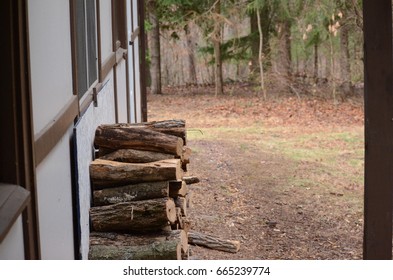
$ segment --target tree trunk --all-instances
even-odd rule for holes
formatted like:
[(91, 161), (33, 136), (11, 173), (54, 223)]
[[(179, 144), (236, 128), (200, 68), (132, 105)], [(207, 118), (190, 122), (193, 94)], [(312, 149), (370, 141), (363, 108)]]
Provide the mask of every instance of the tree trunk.
[(292, 74), (291, 63), (292, 62), (291, 57), (291, 23), (288, 21), (290, 20), (286, 20), (279, 23), (279, 33), (278, 37), (279, 43), (278, 57), (279, 55), (278, 66), (278, 70), (282, 76), (286, 78), (290, 78)]
[(126, 202), (137, 201), (168, 197), (170, 193), (169, 190), (169, 181), (163, 181), (161, 182), (143, 183), (114, 188), (99, 190), (93, 192), (93, 200), (94, 206), (100, 206), (114, 204), (122, 202)]
[(313, 78), (315, 83), (319, 82), (318, 81), (319, 65), (318, 61), (319, 55), (319, 47), (318, 43), (315, 43), (314, 46), (314, 69)]
[(173, 200), (166, 198), (132, 202), (124, 202), (111, 205), (92, 207), (90, 210), (91, 226), (94, 231), (114, 232), (118, 231), (123, 232), (145, 232), (161, 230), (170, 223), (176, 223), (176, 208)]
[[(212, 37), (212, 39), (214, 48), (215, 66), (215, 96), (224, 94), (223, 83), (222, 67), (221, 46), (222, 35), (221, 24), (217, 19), (214, 25), (213, 39)], [(214, 7), (214, 11), (216, 15), (220, 15), (221, 11), (221, 1), (217, 0)]]
[(148, 14), (149, 20), (151, 24), (151, 29), (148, 33), (150, 50), (150, 57), (151, 61), (150, 64), (151, 86), (151, 92), (154, 94), (162, 94), (161, 83), (161, 67), (160, 44), (160, 32), (159, 21), (157, 11), (157, 5), (156, 0), (150, 0), (147, 2)]
[(259, 55), (258, 57), (259, 63), (260, 81), (261, 89), (264, 99), (268, 98), (267, 97), (264, 81), (264, 77), (263, 60), (263, 36), (261, 19), (259, 9), (257, 9), (257, 19), (258, 23), (259, 39), (260, 37), (259, 44)]
[(213, 236), (200, 233), (192, 231), (191, 230), (188, 234), (188, 238), (189, 244), (197, 245), (199, 246), (203, 246), (211, 249), (234, 253), (238, 252), (240, 248), (240, 242), (238, 241), (224, 240)]
[(105, 148), (114, 150), (121, 149), (133, 149), (149, 151), (153, 151), (172, 154), (181, 157), (183, 152), (183, 140), (176, 136), (166, 134), (141, 127), (134, 126), (102, 125), (97, 128), (95, 135), (95, 139), (94, 143), (97, 148)]
[(174, 180), (181, 180), (183, 173), (179, 159), (166, 160), (150, 163), (141, 164), (127, 163), (123, 163), (98, 159), (90, 163), (90, 176), (95, 190), (106, 188), (115, 187), (144, 182), (150, 182)]
[[(259, 66), (260, 40), (259, 35), (262, 31), (263, 40), (262, 47), (262, 52), (264, 56), (263, 66), (265, 71), (271, 64), (270, 57), (271, 52), (270, 45), (270, 30), (271, 20), (270, 9), (269, 5), (265, 5), (257, 12), (256, 10), (252, 11), (250, 18), (250, 27), (252, 36), (251, 49), (252, 56), (251, 61), (251, 68), (250, 70), (252, 74), (255, 73), (255, 76), (251, 78), (258, 77), (257, 73), (259, 73)], [(260, 24), (261, 25), (259, 28), (258, 19), (258, 12), (261, 20)]]
[(196, 70), (195, 56), (194, 51), (195, 51), (193, 39), (191, 34), (189, 25), (188, 24), (184, 27), (186, 38), (188, 62), (189, 82), (190, 84), (194, 85), (198, 84)]
[(346, 94), (350, 93), (351, 89), (351, 76), (350, 63), (349, 42), (349, 26), (347, 25), (343, 25), (340, 30), (340, 43), (341, 49), (340, 56), (341, 56), (340, 60), (341, 78), (341, 87), (344, 92), (342, 93)]

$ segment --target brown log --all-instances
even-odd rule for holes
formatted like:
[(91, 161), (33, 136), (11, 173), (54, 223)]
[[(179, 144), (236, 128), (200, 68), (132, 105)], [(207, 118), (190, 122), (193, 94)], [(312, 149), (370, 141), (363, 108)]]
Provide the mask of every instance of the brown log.
[(110, 232), (114, 231), (131, 232), (146, 232), (154, 230), (158, 230), (176, 221), (176, 212), (175, 205), (172, 199), (163, 198), (159, 199), (131, 202), (123, 202), (111, 205), (92, 207), (90, 211), (91, 224), (94, 231), (105, 231)]
[(125, 246), (103, 245), (94, 245), (89, 248), (89, 254), (88, 258), (91, 260), (181, 260), (182, 258), (181, 247), (179, 243), (173, 240), (159, 243), (155, 243), (147, 245), (137, 246)]
[[(89, 256), (97, 258), (104, 256), (113, 255), (116, 251), (118, 255), (120, 251), (115, 248), (124, 247), (128, 247), (128, 249), (132, 248), (131, 252), (138, 252), (139, 259), (184, 259), (184, 256), (188, 256), (188, 240), (186, 232), (182, 230), (176, 230), (172, 231), (162, 231), (157, 233), (143, 234), (136, 235), (100, 232), (92, 232), (90, 235), (90, 252)], [(103, 247), (98, 248), (95, 246), (105, 246), (104, 250), (102, 250)], [(164, 250), (154, 250), (154, 248), (158, 249), (160, 248)], [(137, 256), (134, 254), (133, 259)], [(143, 253), (142, 249), (146, 251)], [(109, 250), (110, 254), (107, 253)]]
[(188, 192), (188, 188), (186, 183), (184, 181), (180, 181), (179, 180), (180, 184), (169, 183), (169, 197), (176, 198), (180, 196), (180, 197), (184, 197), (186, 196)]
[(93, 200), (94, 206), (99, 206), (119, 203), (122, 202), (138, 201), (152, 199), (168, 197), (170, 192), (169, 191), (169, 181), (163, 181), (161, 182), (154, 182), (142, 183), (113, 188), (108, 188), (101, 190), (97, 190), (93, 192)]
[(136, 150), (132, 149), (122, 149), (109, 153), (104, 153), (108, 151), (106, 150), (102, 153), (106, 155), (101, 156), (100, 159), (130, 163), (147, 163), (175, 158), (175, 156), (171, 154), (162, 153), (149, 151)]
[(170, 135), (176, 136), (182, 138), (184, 142), (185, 145), (186, 141), (186, 129), (185, 127), (186, 125), (184, 120), (165, 120), (163, 121), (159, 121), (147, 122), (131, 124), (116, 124), (117, 127), (140, 127), (145, 129), (149, 129)]
[(165, 181), (170, 180), (177, 180), (181, 179), (183, 172), (180, 166), (180, 159), (174, 159), (159, 161), (151, 163), (123, 163), (112, 161), (97, 159), (90, 164), (90, 176), (95, 189), (101, 189), (107, 187), (112, 187), (143, 182)]
[(174, 199), (175, 205), (181, 209), (181, 212), (182, 216), (187, 216), (187, 202), (185, 197), (178, 197)]
[(190, 185), (191, 184), (195, 184), (200, 182), (199, 178), (195, 176), (184, 176), (183, 179), (186, 183), (186, 184)]
[(234, 253), (238, 252), (240, 248), (240, 242), (238, 241), (225, 240), (209, 235), (193, 231), (189, 231), (191, 232), (188, 232), (188, 240), (189, 244), (191, 244), (206, 247), (211, 249)]
[(96, 147), (115, 150), (122, 149), (131, 149), (153, 151), (172, 154), (181, 157), (182, 153), (183, 142), (182, 138), (175, 136), (136, 126), (124, 125), (101, 125), (96, 130), (94, 143)]

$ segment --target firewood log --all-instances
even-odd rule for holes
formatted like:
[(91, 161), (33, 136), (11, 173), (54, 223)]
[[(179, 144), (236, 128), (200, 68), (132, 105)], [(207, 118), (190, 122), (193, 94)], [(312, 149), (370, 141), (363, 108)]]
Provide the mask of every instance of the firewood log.
[(153, 243), (148, 245), (136, 246), (125, 246), (103, 245), (94, 245), (89, 248), (89, 254), (88, 258), (91, 260), (182, 260), (182, 254), (180, 244), (174, 240), (167, 241), (158, 243)]
[(113, 188), (108, 188), (101, 190), (97, 190), (93, 192), (93, 200), (94, 206), (99, 206), (113, 204), (121, 202), (125, 202), (146, 200), (151, 199), (168, 197), (170, 192), (169, 191), (169, 181), (163, 181), (161, 182), (154, 182), (142, 183), (131, 185), (124, 186)]
[(200, 182), (199, 178), (195, 176), (184, 176), (183, 179), (186, 183), (186, 184), (190, 185), (191, 184), (195, 184)]
[(189, 231), (188, 234), (188, 238), (189, 244), (197, 245), (199, 246), (203, 246), (211, 249), (234, 253), (238, 252), (240, 248), (240, 242), (238, 241), (225, 240), (209, 235), (193, 231)]
[(100, 157), (100, 159), (130, 163), (147, 163), (164, 160), (170, 159), (174, 159), (175, 157), (174, 155), (170, 154), (156, 152), (139, 150), (129, 149), (121, 149), (108, 153), (107, 154), (108, 150), (104, 150), (103, 154), (106, 154)]
[(188, 192), (188, 188), (185, 182), (183, 181), (179, 181), (180, 183), (180, 185), (176, 185), (173, 183), (169, 183), (169, 197), (176, 198), (180, 196), (180, 197), (184, 197), (186, 196)]
[(173, 180), (177, 180), (181, 179), (183, 172), (180, 166), (180, 159), (173, 159), (160, 161), (149, 163), (123, 163), (112, 161), (97, 159), (90, 164), (90, 175), (94, 189), (101, 189), (107, 187), (113, 187), (136, 183)]
[(105, 231), (110, 232), (114, 231), (131, 232), (146, 232), (160, 229), (176, 221), (176, 212), (175, 205), (172, 199), (168, 198), (130, 202), (123, 202), (115, 204), (103, 206), (91, 207), (90, 212), (91, 223), (93, 231)]
[[(89, 255), (92, 259), (96, 259), (100, 257), (105, 256), (104, 252), (112, 252), (108, 255), (113, 255), (117, 250), (117, 254), (123, 253), (124, 249), (120, 251), (115, 248), (126, 247), (132, 252), (138, 252), (139, 259), (181, 259), (183, 257), (188, 255), (189, 248), (188, 247), (188, 240), (186, 232), (182, 230), (170, 231), (161, 231), (156, 233), (140, 234), (124, 234), (101, 232), (92, 232), (90, 235), (90, 251)], [(164, 249), (162, 250), (154, 250), (154, 247)], [(107, 248), (101, 247), (95, 247), (98, 246), (108, 246)], [(142, 249), (144, 249), (146, 253), (142, 253)], [(133, 259), (138, 256), (134, 254)]]
[(181, 209), (181, 212), (182, 216), (187, 216), (187, 201), (185, 197), (178, 197), (174, 199), (175, 205)]
[(136, 126), (124, 125), (101, 125), (96, 129), (94, 145), (98, 148), (103, 148), (115, 150), (122, 149), (131, 149), (153, 151), (172, 154), (181, 157), (184, 142), (183, 142), (182, 138), (175, 136)]
[(186, 129), (185, 127), (186, 125), (184, 120), (166, 120), (162, 121), (159, 121), (147, 122), (131, 124), (127, 123), (128, 124), (117, 124), (113, 126), (122, 127), (138, 127), (146, 129), (149, 129), (170, 135), (176, 136), (182, 138), (184, 142), (185, 145), (186, 143)]

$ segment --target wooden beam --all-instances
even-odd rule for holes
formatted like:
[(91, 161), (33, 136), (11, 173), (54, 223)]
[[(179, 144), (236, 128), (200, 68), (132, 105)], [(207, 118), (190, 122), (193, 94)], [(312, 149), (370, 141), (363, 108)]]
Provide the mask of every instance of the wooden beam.
[(392, 13), (391, 0), (381, 0), (377, 2), (370, 0), (364, 0), (363, 5), (364, 20), (365, 60), (365, 184), (364, 209), (365, 213), (364, 240), (364, 259), (392, 259), (392, 239), (393, 177), (393, 88), (392, 84), (393, 70), (392, 28)]
[(51, 123), (48, 124), (41, 132), (36, 135), (35, 140), (35, 163), (37, 167), (52, 150), (59, 141), (65, 134), (70, 127), (72, 126), (75, 119), (79, 113), (79, 105), (78, 96), (74, 95), (68, 103), (58, 114)]

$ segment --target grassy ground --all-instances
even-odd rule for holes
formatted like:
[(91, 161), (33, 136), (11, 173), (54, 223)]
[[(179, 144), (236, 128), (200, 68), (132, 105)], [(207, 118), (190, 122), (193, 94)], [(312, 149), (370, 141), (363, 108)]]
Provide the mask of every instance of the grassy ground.
[(362, 254), (363, 194), (363, 115), (361, 102), (350, 100), (336, 104), (328, 100), (306, 97), (300, 100), (290, 97), (283, 97), (266, 101), (254, 96), (245, 94), (215, 98), (210, 95), (172, 90), (163, 96), (149, 96), (149, 120), (181, 118), (186, 120), (188, 125), (188, 145), (194, 150), (189, 172), (201, 177), (201, 183), (192, 187), (194, 204), (190, 210), (193, 229), (229, 239), (241, 240), (242, 249), (235, 255), (194, 247), (195, 258), (212, 259), (360, 259)]

